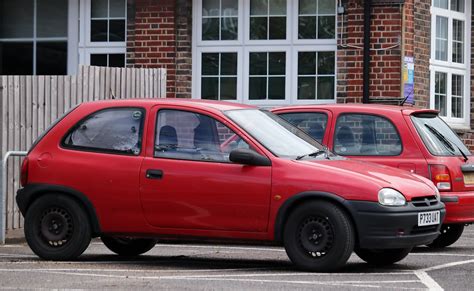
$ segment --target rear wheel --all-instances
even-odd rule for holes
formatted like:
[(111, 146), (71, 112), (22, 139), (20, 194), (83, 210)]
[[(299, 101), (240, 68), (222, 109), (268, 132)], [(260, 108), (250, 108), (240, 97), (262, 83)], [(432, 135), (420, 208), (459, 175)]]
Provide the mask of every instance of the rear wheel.
[(120, 237), (107, 237), (105, 236), (100, 238), (104, 244), (108, 249), (117, 254), (123, 256), (137, 256), (147, 252), (153, 248), (156, 244), (156, 240), (152, 239), (139, 239)]
[(335, 270), (343, 266), (349, 258), (354, 248), (354, 231), (349, 216), (337, 206), (332, 203), (324, 201), (312, 201), (299, 206), (289, 215), (284, 228), (283, 238), (286, 251), (290, 259), (298, 268), (309, 271), (330, 271)]
[(402, 248), (400, 249), (386, 249), (378, 250), (360, 249), (356, 249), (355, 252), (361, 259), (370, 264), (381, 266), (393, 264), (402, 260), (409, 254), (412, 248)]
[(428, 247), (435, 248), (443, 248), (451, 245), (455, 243), (461, 236), (463, 232), (464, 228), (464, 224), (444, 224), (446, 225), (442, 225), (440, 232), (441, 232), (440, 236), (437, 237), (432, 243), (428, 245)]
[(84, 252), (90, 243), (91, 237), (91, 227), (84, 209), (73, 199), (64, 195), (58, 194), (47, 194), (34, 201), (27, 211), (25, 218), (24, 228), (26, 241), (35, 254), (44, 259), (53, 260), (74, 260)]

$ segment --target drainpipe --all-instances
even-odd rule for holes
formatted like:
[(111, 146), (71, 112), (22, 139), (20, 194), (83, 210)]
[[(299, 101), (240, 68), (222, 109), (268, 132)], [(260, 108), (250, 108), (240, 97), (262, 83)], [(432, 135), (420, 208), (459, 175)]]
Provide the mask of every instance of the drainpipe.
[(371, 6), (372, 0), (364, 0), (364, 37), (363, 68), (363, 96), (362, 103), (370, 103), (369, 97), (370, 83), (370, 42), (371, 30), (370, 26), (371, 22)]

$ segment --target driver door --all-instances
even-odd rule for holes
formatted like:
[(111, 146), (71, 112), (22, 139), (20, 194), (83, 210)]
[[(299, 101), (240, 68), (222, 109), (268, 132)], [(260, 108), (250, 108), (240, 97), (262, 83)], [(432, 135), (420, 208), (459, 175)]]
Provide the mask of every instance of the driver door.
[(149, 150), (140, 170), (140, 191), (142, 207), (147, 220), (151, 225), (161, 228), (263, 232), (267, 231), (271, 188), (271, 166), (249, 166), (231, 163), (228, 158), (231, 150), (240, 147), (249, 148), (249, 144), (241, 138), (229, 144), (229, 138), (235, 135), (234, 131), (209, 114), (178, 109), (163, 109), (155, 110), (154, 124), (154, 140), (153, 149)]

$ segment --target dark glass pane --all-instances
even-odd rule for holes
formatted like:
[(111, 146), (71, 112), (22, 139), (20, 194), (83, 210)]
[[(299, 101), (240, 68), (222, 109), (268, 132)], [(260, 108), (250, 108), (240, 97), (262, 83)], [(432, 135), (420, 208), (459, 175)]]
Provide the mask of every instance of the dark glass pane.
[(125, 54), (109, 54), (109, 67), (125, 67)]
[(286, 65), (286, 53), (284, 52), (273, 52), (269, 53), (269, 75), (285, 75), (286, 73), (286, 69), (285, 71)]
[(238, 1), (234, 0), (221, 0), (222, 4), (221, 16), (237, 16), (238, 14)]
[(218, 85), (219, 79), (216, 77), (202, 77), (201, 80), (201, 98), (204, 99), (218, 100)]
[(125, 17), (126, 4), (127, 0), (110, 0), (110, 17)]
[(317, 92), (317, 99), (334, 99), (334, 77), (318, 77)]
[(335, 7), (336, 1), (334, 0), (318, 0), (318, 14), (335, 14)]
[(0, 38), (29, 38), (33, 37), (33, 11), (34, 7), (33, 0), (0, 0)]
[(219, 18), (204, 18), (202, 21), (202, 40), (219, 40)]
[(221, 53), (221, 75), (237, 75), (237, 53)]
[(335, 16), (322, 16), (318, 17), (318, 39), (334, 39), (335, 37)]
[(236, 40), (238, 37), (238, 18), (234, 17), (230, 18), (231, 17), (221, 18), (221, 40)]
[[(270, 0), (269, 14), (272, 15), (286, 15), (287, 1), (287, 0)], [(290, 1), (295, 1), (293, 0), (288, 0)]]
[(267, 78), (265, 77), (250, 77), (249, 80), (249, 99), (252, 100), (262, 100), (266, 99), (266, 93), (267, 83), (266, 85)]
[(33, 43), (0, 43), (0, 75), (33, 75)]
[(109, 41), (112, 42), (121, 42), (125, 41), (125, 20), (110, 20), (109, 25), (110, 25), (109, 36)]
[(67, 75), (67, 42), (38, 42), (36, 56), (37, 54), (37, 60), (36, 75)]
[(268, 13), (268, 1), (270, 0), (250, 0), (250, 15), (267, 15)]
[(37, 37), (67, 37), (68, 19), (68, 1), (60, 0), (42, 0), (37, 2)]
[(316, 14), (317, 10), (317, 0), (299, 0), (299, 14)]
[(202, 75), (219, 75), (219, 53), (203, 53), (202, 56)]
[(261, 53), (250, 53), (250, 60), (249, 67), (250, 75), (267, 75), (267, 54), (268, 53), (265, 52)]
[(268, 91), (268, 99), (277, 100), (284, 100), (285, 98), (285, 77), (270, 77), (268, 81), (269, 82)]
[(335, 53), (333, 52), (318, 52), (318, 73), (319, 75), (324, 74), (334, 74), (335, 72)]
[(204, 17), (209, 16), (219, 16), (220, 14), (220, 0), (203, 0), (202, 9), (202, 14)]
[(297, 98), (300, 100), (309, 99), (315, 99), (315, 93), (316, 87), (315, 89), (316, 83), (316, 79), (313, 77), (298, 77), (298, 94)]
[(236, 100), (237, 98), (237, 77), (221, 77), (220, 81), (221, 81), (220, 95), (220, 100)]
[(107, 20), (92, 20), (91, 23), (91, 41), (94, 42), (106, 42), (107, 40), (108, 30), (107, 25)]
[(316, 53), (314, 52), (299, 52), (298, 55), (298, 75), (315, 75), (316, 73)]
[(95, 66), (104, 66), (104, 67), (108, 66), (107, 55), (108, 54), (91, 54), (90, 57), (90, 65)]
[(301, 39), (315, 39), (316, 37), (316, 17), (299, 17), (298, 30), (298, 38)]
[(91, 3), (91, 17), (94, 18), (107, 18), (108, 16), (108, 0), (92, 0)]
[(250, 39), (254, 40), (259, 39), (267, 39), (267, 17), (251, 17), (250, 20)]
[(286, 17), (270, 17), (270, 21), (269, 30), (270, 30), (269, 35), (269, 39), (286, 39)]

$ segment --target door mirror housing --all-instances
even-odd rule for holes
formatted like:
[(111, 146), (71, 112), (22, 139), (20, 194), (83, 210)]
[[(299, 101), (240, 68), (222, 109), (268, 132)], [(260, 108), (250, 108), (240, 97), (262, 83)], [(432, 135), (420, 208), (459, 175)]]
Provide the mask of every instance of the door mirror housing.
[(231, 162), (239, 164), (257, 166), (271, 166), (271, 162), (270, 159), (250, 149), (240, 148), (232, 151), (231, 152), (229, 158)]

